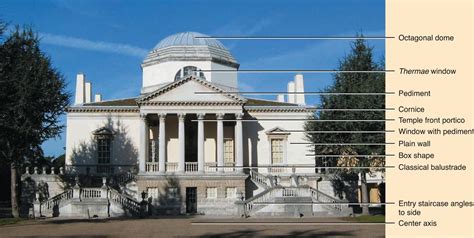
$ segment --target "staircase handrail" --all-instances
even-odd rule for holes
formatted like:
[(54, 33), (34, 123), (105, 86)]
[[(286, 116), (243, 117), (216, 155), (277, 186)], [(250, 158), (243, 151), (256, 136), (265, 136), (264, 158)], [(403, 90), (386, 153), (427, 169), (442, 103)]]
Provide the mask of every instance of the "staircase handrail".
[(132, 197), (126, 194), (122, 193), (119, 192), (112, 188), (109, 188), (108, 199), (119, 204), (125, 208), (129, 209), (134, 212), (138, 214), (140, 211), (140, 202), (137, 201)]
[(250, 172), (250, 176), (251, 180), (267, 188), (271, 187), (268, 183), (268, 176), (262, 174), (255, 170), (251, 169)]
[(264, 203), (274, 197), (274, 194), (277, 189), (280, 189), (280, 187), (272, 187), (246, 200), (237, 202), (237, 204), (239, 204), (243, 205), (244, 211), (246, 215), (249, 215), (252, 210), (254, 210), (254, 204), (259, 203)]
[(348, 204), (344, 201), (340, 199), (331, 196), (317, 189), (310, 187), (309, 186), (309, 190), (311, 193), (312, 198), (313, 198), (319, 202), (322, 202), (324, 206), (329, 208), (340, 212), (344, 210), (344, 208), (348, 208)]
[(65, 201), (70, 200), (73, 198), (73, 189), (69, 189), (65, 191), (64, 192), (50, 198), (40, 203), (41, 211), (49, 211), (53, 209), (54, 207), (55, 206), (61, 204), (61, 202)]
[(115, 176), (115, 182), (120, 185), (122, 185), (135, 180), (136, 179), (135, 174), (129, 171), (128, 172), (120, 174)]

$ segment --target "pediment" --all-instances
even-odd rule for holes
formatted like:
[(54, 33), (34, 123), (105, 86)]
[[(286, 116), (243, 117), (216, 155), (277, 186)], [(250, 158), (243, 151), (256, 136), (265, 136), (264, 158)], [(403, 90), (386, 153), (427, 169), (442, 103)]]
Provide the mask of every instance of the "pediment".
[(187, 103), (196, 103), (200, 104), (205, 103), (210, 103), (243, 104), (246, 100), (233, 94), (226, 94), (224, 90), (209, 82), (193, 77), (190, 77), (170, 84), (163, 87), (138, 99), (138, 104), (150, 104), (163, 103), (167, 104), (174, 103), (178, 104)]
[(275, 127), (267, 131), (266, 132), (267, 135), (286, 135), (290, 134), (289, 132), (279, 127)]
[(106, 127), (102, 127), (100, 128), (99, 128), (93, 131), (92, 134), (96, 136), (111, 136), (115, 134), (115, 133), (116, 132), (111, 129)]

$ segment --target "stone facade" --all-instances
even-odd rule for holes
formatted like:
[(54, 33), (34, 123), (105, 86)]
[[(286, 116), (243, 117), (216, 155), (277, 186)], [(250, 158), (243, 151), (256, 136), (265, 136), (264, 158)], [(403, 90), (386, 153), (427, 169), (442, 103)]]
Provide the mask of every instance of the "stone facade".
[[(204, 215), (237, 216), (237, 207), (234, 203), (241, 198), (239, 194), (245, 195), (245, 187), (246, 175), (224, 176), (174, 176), (139, 176), (137, 179), (137, 185), (138, 191), (149, 191), (156, 188), (158, 197), (154, 198), (152, 194), (147, 194), (151, 201), (153, 214), (159, 215), (168, 214), (183, 214), (187, 213), (186, 209), (188, 205), (186, 201), (186, 188), (196, 188), (196, 204), (197, 208), (196, 213)], [(207, 188), (216, 188), (216, 198), (207, 198)], [(169, 188), (177, 188), (177, 195), (171, 195)], [(227, 189), (235, 189), (236, 194), (226, 194)]]

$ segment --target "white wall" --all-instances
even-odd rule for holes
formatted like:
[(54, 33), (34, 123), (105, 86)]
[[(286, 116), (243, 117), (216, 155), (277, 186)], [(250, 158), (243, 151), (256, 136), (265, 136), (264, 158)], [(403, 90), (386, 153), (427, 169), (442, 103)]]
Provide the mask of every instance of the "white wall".
[[(194, 66), (202, 70), (236, 70), (233, 68), (219, 64), (209, 61), (169, 61), (143, 67), (143, 74), (142, 93), (150, 92), (156, 89), (155, 85), (162, 85), (173, 82), (176, 74), (180, 69), (186, 66)], [(207, 81), (226, 86), (233, 88), (237, 88), (237, 73), (228, 73), (208, 72), (204, 72), (204, 75)]]
[[(227, 86), (233, 88), (238, 88), (237, 72), (212, 72), (211, 76), (208, 80), (214, 83), (221, 85)], [(219, 64), (213, 62), (212, 61), (210, 70), (235, 70), (237, 69), (231, 67)]]
[(139, 125), (140, 119), (138, 113), (67, 113), (66, 145), (66, 165), (77, 164), (97, 164), (97, 153), (95, 146), (93, 131), (104, 126), (111, 126), (113, 130), (117, 133), (112, 141), (111, 164), (136, 164), (138, 155), (139, 131)]
[[(186, 66), (194, 66), (200, 69), (211, 69), (211, 61), (168, 61), (152, 65), (143, 67), (143, 82), (142, 87), (146, 87), (161, 84), (173, 82), (176, 74), (180, 69)], [(207, 80), (211, 80), (211, 76), (210, 72), (204, 72), (205, 76)]]
[[(66, 164), (71, 165), (72, 163), (93, 164), (97, 163), (97, 154), (94, 150), (94, 140), (93, 131), (107, 124), (113, 125), (113, 129), (122, 135), (113, 140), (112, 147), (111, 164), (136, 164), (139, 146), (139, 127), (140, 119), (138, 113), (115, 113), (111, 114), (103, 113), (68, 113), (67, 120), (66, 151)], [(270, 142), (268, 138), (267, 131), (276, 127), (286, 130), (303, 130), (304, 121), (262, 121), (258, 122), (243, 122), (244, 156), (244, 165), (270, 165)], [(287, 164), (301, 164), (310, 165), (314, 164), (314, 158), (305, 155), (309, 152), (307, 145), (297, 144), (290, 144), (290, 142), (305, 142), (304, 133), (297, 133), (293, 132), (288, 136), (287, 145)], [(168, 162), (178, 162), (179, 149), (178, 144), (178, 120), (176, 115), (168, 115), (166, 121), (166, 133), (167, 147), (166, 156)], [(205, 122), (205, 162), (216, 162), (216, 122)], [(270, 118), (306, 118), (307, 113), (252, 113), (251, 115), (259, 119)], [(234, 138), (234, 126), (224, 126), (224, 138)], [(298, 169), (297, 172), (312, 173), (315, 169)], [(215, 119), (214, 115), (208, 115), (206, 119)], [(262, 173), (268, 169), (260, 169)]]
[[(284, 130), (303, 130), (304, 121), (276, 121), (244, 122), (244, 164), (253, 165), (271, 165), (271, 150), (269, 138), (266, 132), (276, 127), (278, 127)], [(287, 164), (314, 165), (314, 158), (305, 155), (309, 153), (307, 145), (301, 144), (290, 144), (290, 142), (305, 142), (305, 134), (300, 132), (293, 132), (288, 135), (286, 148)], [(283, 119), (292, 118), (296, 118), (303, 119), (307, 117), (308, 113), (281, 113), (283, 112), (273, 113), (268, 112), (264, 113), (249, 113), (258, 119), (271, 118), (279, 118)], [(304, 173), (310, 173), (314, 172), (314, 169), (297, 169), (297, 172)], [(260, 172), (267, 172), (267, 169), (259, 169)]]

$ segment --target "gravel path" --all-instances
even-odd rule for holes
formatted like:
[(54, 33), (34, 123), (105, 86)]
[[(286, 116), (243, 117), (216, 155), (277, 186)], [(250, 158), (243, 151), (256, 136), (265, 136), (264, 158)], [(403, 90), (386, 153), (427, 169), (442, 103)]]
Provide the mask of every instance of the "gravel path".
[(12, 225), (0, 226), (0, 237), (120, 237), (228, 237), (232, 238), (243, 237), (358, 237), (384, 237), (385, 229), (383, 224), (340, 224), (343, 220), (335, 218), (315, 218), (293, 219), (286, 218), (260, 219), (256, 218), (250, 219), (210, 219), (187, 217), (165, 217), (152, 219), (97, 219), (93, 220), (73, 219), (62, 219), (54, 218), (36, 221), (27, 221)]

